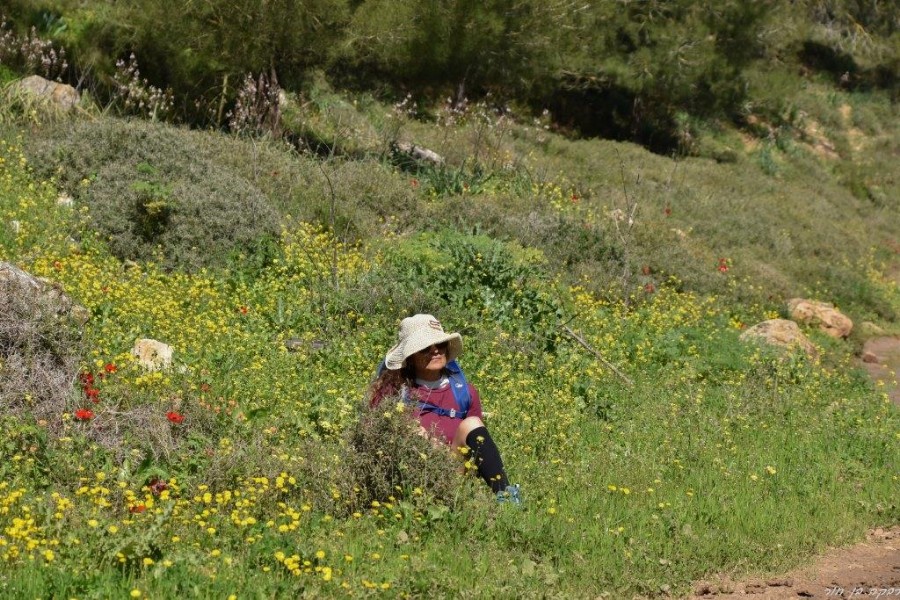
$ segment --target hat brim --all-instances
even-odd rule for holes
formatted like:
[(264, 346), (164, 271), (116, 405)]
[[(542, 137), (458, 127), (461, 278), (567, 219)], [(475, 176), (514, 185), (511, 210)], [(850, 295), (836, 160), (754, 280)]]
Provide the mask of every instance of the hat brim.
[(424, 349), (428, 348), (432, 345), (448, 342), (448, 349), (447, 358), (448, 362), (456, 359), (462, 353), (462, 339), (460, 333), (452, 333), (443, 335), (431, 336), (424, 339), (412, 340), (408, 340), (404, 343), (399, 343), (389, 350), (385, 357), (385, 367), (389, 370), (397, 370), (403, 367), (404, 363), (408, 357)]

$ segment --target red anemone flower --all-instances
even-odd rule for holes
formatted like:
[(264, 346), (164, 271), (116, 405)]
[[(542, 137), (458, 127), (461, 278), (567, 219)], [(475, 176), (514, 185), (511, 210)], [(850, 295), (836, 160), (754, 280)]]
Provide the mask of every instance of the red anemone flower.
[(92, 410), (86, 409), (79, 409), (74, 412), (75, 419), (82, 421), (87, 421), (93, 418), (94, 414)]
[(725, 258), (719, 258), (718, 270), (723, 273), (727, 272), (729, 268), (728, 265), (728, 260)]
[(171, 422), (175, 424), (181, 424), (184, 420), (184, 415), (175, 411), (170, 411), (166, 413), (166, 418)]
[(107, 363), (104, 368), (107, 374), (108, 373), (115, 373), (117, 370), (117, 366), (113, 363)]

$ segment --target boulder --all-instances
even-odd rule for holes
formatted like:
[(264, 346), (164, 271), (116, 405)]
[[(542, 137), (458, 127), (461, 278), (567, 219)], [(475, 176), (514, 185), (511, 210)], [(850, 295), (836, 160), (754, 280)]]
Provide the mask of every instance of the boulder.
[(138, 358), (138, 363), (145, 369), (149, 371), (154, 371), (168, 368), (172, 365), (173, 351), (171, 346), (156, 340), (144, 338), (136, 340), (132, 354)]
[(73, 109), (80, 101), (80, 94), (72, 86), (48, 80), (37, 75), (33, 75), (13, 83), (12, 86), (13, 91), (19, 91), (46, 100), (64, 110), (68, 111)]
[(852, 321), (846, 316), (829, 303), (799, 298), (795, 298), (788, 301), (788, 311), (793, 320), (811, 326), (816, 326), (827, 334), (835, 338), (846, 338), (850, 333), (853, 327)]
[(435, 152), (426, 148), (422, 147), (406, 142), (398, 142), (394, 144), (394, 151), (400, 153), (407, 155), (416, 161), (429, 164), (432, 166), (440, 166), (444, 164), (444, 158)]
[(867, 351), (862, 354), (862, 361), (865, 363), (873, 364), (877, 364), (881, 361), (878, 356), (871, 352)]
[(34, 298), (42, 300), (41, 304), (46, 307), (50, 307), (58, 316), (69, 315), (80, 325), (84, 325), (89, 319), (90, 313), (86, 308), (74, 303), (64, 292), (60, 285), (30, 274), (9, 263), (0, 261), (0, 286), (10, 286), (19, 290), (25, 294)]
[(769, 344), (790, 349), (800, 348), (811, 358), (816, 358), (818, 354), (816, 348), (802, 332), (795, 322), (784, 319), (771, 319), (760, 323), (749, 328), (740, 335), (741, 340), (757, 339)]
[(0, 262), (0, 282), (7, 282), (21, 288), (27, 288), (33, 291), (40, 291), (43, 287), (43, 283), (36, 277), (28, 273), (9, 263), (4, 262)]

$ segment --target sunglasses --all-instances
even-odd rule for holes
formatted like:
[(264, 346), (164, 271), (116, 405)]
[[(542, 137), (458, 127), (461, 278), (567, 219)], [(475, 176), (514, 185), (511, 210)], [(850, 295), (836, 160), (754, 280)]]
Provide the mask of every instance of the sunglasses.
[(437, 344), (433, 344), (428, 347), (421, 350), (416, 353), (422, 355), (429, 355), (432, 351), (433, 348), (435, 348), (442, 353), (446, 354), (448, 350), (449, 346), (449, 342), (445, 342), (447, 341)]

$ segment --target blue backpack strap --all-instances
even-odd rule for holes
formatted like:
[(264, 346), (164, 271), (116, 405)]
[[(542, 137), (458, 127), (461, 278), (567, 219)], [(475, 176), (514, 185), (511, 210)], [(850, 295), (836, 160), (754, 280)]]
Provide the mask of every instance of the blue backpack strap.
[(468, 388), (468, 384), (461, 368), (455, 359), (449, 362), (446, 368), (448, 369), (451, 388), (457, 405), (462, 416), (459, 418), (465, 418), (470, 408), (471, 400)]
[(376, 370), (375, 374), (375, 378), (376, 378), (382, 375), (382, 374), (386, 369), (386, 364), (384, 360), (382, 360), (379, 364)]
[[(471, 400), (466, 379), (459, 364), (455, 360), (449, 362), (446, 368), (452, 392), (458, 409), (446, 409), (429, 403), (413, 401), (408, 388), (405, 384), (400, 391), (400, 397), (403, 402), (422, 412), (433, 412), (441, 416), (448, 416), (452, 418), (465, 419), (468, 413), (471, 404)], [(383, 360), (376, 369), (375, 377), (380, 376), (386, 368)]]
[(422, 412), (432, 412), (441, 416), (446, 416), (459, 419), (465, 419), (470, 408), (471, 400), (466, 379), (455, 359), (447, 365), (451, 389), (458, 409), (446, 409), (429, 403), (413, 400), (410, 396), (409, 390), (404, 384), (400, 394), (402, 401), (407, 404)]

